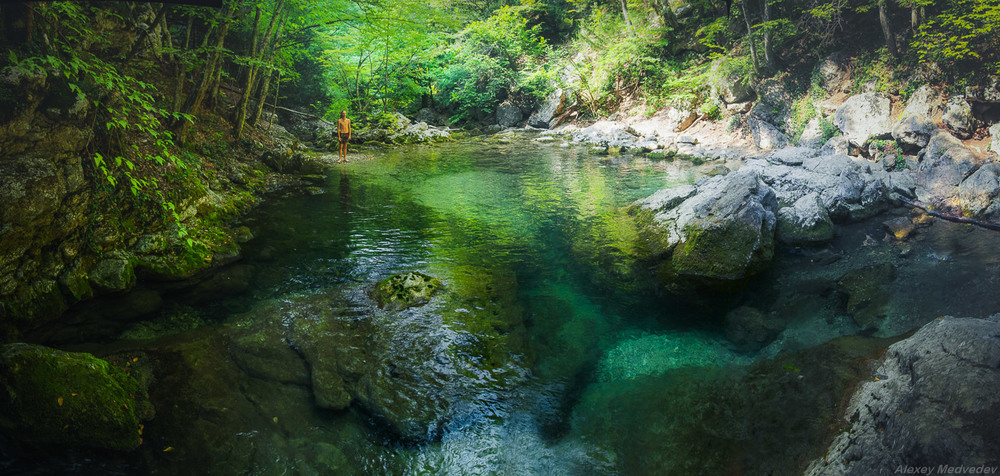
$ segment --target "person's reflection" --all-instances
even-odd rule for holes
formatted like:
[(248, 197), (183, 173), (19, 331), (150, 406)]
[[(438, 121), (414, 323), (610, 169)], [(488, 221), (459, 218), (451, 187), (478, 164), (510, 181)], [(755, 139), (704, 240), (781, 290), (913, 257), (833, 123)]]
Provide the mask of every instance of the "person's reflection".
[(340, 205), (343, 211), (348, 211), (351, 206), (352, 191), (349, 178), (349, 175), (342, 170), (340, 174), (339, 189)]

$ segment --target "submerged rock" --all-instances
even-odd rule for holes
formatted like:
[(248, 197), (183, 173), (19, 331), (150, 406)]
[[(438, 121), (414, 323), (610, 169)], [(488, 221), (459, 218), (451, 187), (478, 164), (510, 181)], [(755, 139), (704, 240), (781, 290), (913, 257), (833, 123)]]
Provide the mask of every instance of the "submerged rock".
[(883, 360), (868, 379), (856, 390), (844, 415), (848, 429), (835, 437), (824, 457), (815, 460), (805, 474), (812, 476), (890, 474), (901, 467), (962, 468), (995, 467), (1000, 450), (996, 424), (1000, 417), (1000, 355), (1000, 318), (994, 316), (988, 319), (938, 319), (922, 327), (916, 334), (889, 347)]
[(734, 344), (737, 350), (753, 352), (758, 351), (766, 346), (778, 336), (783, 329), (782, 325), (774, 320), (769, 318), (757, 309), (746, 306), (741, 306), (726, 314), (726, 327), (725, 334), (727, 339)]
[(152, 416), (152, 408), (146, 396), (146, 389), (133, 377), (90, 354), (66, 352), (42, 346), (15, 342), (0, 348), (0, 412), (0, 428), (15, 440), (35, 443), (80, 445), (119, 450), (132, 450), (141, 444), (140, 421), (148, 419)]
[(847, 311), (862, 331), (876, 331), (884, 322), (888, 312), (891, 295), (887, 285), (896, 278), (896, 267), (890, 263), (882, 263), (850, 271), (840, 277), (837, 283), (837, 290), (847, 296)]
[(431, 296), (443, 287), (441, 280), (418, 272), (410, 272), (391, 276), (378, 283), (373, 291), (373, 296), (378, 302), (380, 307), (387, 310), (396, 311), (425, 304), (430, 301)]

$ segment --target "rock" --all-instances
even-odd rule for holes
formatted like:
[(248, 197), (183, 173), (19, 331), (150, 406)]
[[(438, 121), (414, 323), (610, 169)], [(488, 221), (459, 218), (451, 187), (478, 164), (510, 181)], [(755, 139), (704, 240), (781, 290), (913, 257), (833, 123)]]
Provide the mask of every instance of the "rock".
[(408, 125), (401, 130), (386, 137), (386, 141), (394, 143), (413, 143), (436, 142), (444, 141), (450, 139), (450, 133), (446, 130), (433, 127), (424, 122), (416, 122), (418, 123)]
[(152, 418), (152, 408), (146, 397), (146, 389), (134, 378), (121, 369), (114, 368), (107, 362), (86, 353), (70, 353), (32, 344), (14, 343), (0, 347), (0, 409), (5, 418), (0, 418), (0, 428), (16, 441), (50, 444), (87, 446), (117, 450), (132, 450), (141, 444), (140, 421)]
[(558, 88), (548, 95), (541, 105), (538, 110), (531, 115), (528, 120), (528, 126), (547, 129), (555, 126), (556, 118), (564, 112), (568, 98), (568, 94), (562, 89)]
[(833, 223), (818, 193), (814, 192), (804, 196), (795, 202), (793, 206), (781, 208), (778, 213), (777, 232), (778, 239), (785, 243), (792, 244), (805, 244), (829, 241), (833, 238)]
[(523, 120), (523, 114), (518, 106), (508, 101), (507, 101), (497, 106), (496, 118), (497, 122), (504, 128), (515, 127)]
[(966, 139), (971, 137), (975, 127), (975, 120), (972, 115), (971, 107), (964, 96), (956, 96), (949, 99), (945, 106), (941, 120), (949, 129), (953, 134), (960, 138)]
[(891, 137), (892, 129), (891, 114), (891, 102), (888, 97), (877, 93), (865, 93), (850, 97), (836, 112), (832, 122), (839, 128), (852, 144), (862, 148), (870, 139), (883, 139)]
[(799, 139), (798, 145), (804, 148), (813, 149), (819, 149), (824, 145), (823, 132), (820, 124), (820, 120), (817, 116), (808, 121)]
[(850, 77), (849, 62), (849, 58), (847, 54), (843, 52), (837, 52), (824, 59), (817, 67), (819, 74), (821, 87), (826, 91), (828, 95), (833, 95), (844, 90), (848, 79)]
[(764, 182), (774, 189), (780, 204), (785, 207), (792, 206), (802, 197), (811, 193), (819, 194), (822, 204), (832, 219), (861, 219), (875, 214), (885, 209), (889, 203), (887, 176), (875, 174), (867, 161), (842, 155), (830, 155), (814, 157), (804, 157), (801, 166), (789, 166), (771, 163), (761, 159), (748, 159), (743, 167), (757, 171)]
[[(763, 81), (757, 85), (759, 99), (750, 112), (751, 119), (755, 117), (766, 123), (770, 124), (781, 130), (780, 125), (787, 124), (790, 113), (789, 104), (793, 103), (791, 96), (786, 90), (783, 81), (771, 78)], [(751, 128), (754, 126), (751, 122)]]
[(750, 119), (750, 129), (756, 146), (761, 149), (767, 150), (781, 148), (790, 144), (790, 142), (785, 134), (772, 124), (764, 121), (756, 117), (752, 116)]
[(990, 147), (991, 151), (996, 154), (1000, 153), (1000, 123), (992, 125), (989, 129), (989, 133), (991, 138)]
[(914, 335), (890, 346), (874, 373), (877, 378), (867, 378), (854, 393), (842, 421), (849, 428), (834, 438), (824, 456), (814, 461), (804, 473), (810, 476), (888, 474), (903, 468), (968, 468), (995, 467), (1000, 449), (995, 423), (1000, 417), (1000, 356), (1000, 323), (995, 315), (989, 319), (955, 318), (937, 319), (924, 326)]
[(968, 148), (946, 131), (939, 130), (930, 140), (916, 173), (917, 189), (917, 197), (922, 202), (953, 211), (955, 202), (954, 198), (958, 192), (958, 187), (978, 166), (979, 161), (974, 152)]
[(666, 194), (659, 196), (657, 200), (641, 200), (635, 203), (640, 226), (654, 256), (662, 256), (669, 252), (669, 258), (661, 263), (661, 273), (669, 290), (676, 282), (674, 277), (697, 279), (708, 283), (738, 280), (760, 272), (768, 266), (773, 255), (776, 202), (773, 190), (760, 180), (757, 172), (740, 169), (730, 174), (702, 179), (696, 185), (696, 193), (674, 207), (665, 207), (677, 201), (675, 195)]
[(779, 323), (769, 319), (757, 309), (746, 306), (741, 306), (729, 312), (725, 317), (726, 327), (725, 334), (727, 339), (735, 345), (738, 350), (746, 352), (755, 352), (765, 347), (779, 335), (783, 328)]
[(728, 72), (723, 69), (724, 65), (722, 60), (718, 60), (713, 62), (711, 70), (711, 74), (715, 79), (713, 85), (713, 95), (721, 99), (725, 105), (745, 102), (750, 100), (754, 97), (755, 92), (739, 73), (732, 72)]
[(847, 311), (861, 330), (867, 332), (872, 332), (878, 329), (884, 322), (888, 311), (891, 294), (887, 285), (896, 278), (896, 268), (890, 263), (881, 263), (850, 271), (839, 278), (837, 284), (837, 290), (847, 296)]
[(937, 129), (936, 123), (939, 119), (942, 111), (941, 98), (934, 89), (929, 86), (925, 85), (917, 89), (908, 101), (899, 121), (893, 126), (892, 137), (900, 143), (905, 151), (913, 153), (926, 146), (931, 136)]
[(908, 217), (897, 217), (886, 221), (882, 223), (893, 237), (898, 240), (904, 240), (910, 236), (915, 230), (915, 225)]
[(823, 145), (818, 155), (850, 155), (852, 147), (847, 137), (843, 135), (839, 135), (831, 138)]
[(102, 260), (90, 271), (89, 276), (91, 283), (98, 289), (107, 292), (124, 291), (130, 288), (135, 284), (136, 278), (134, 270), (134, 261), (131, 257), (123, 256), (109, 258)]
[(915, 189), (917, 186), (913, 173), (909, 170), (898, 171), (890, 172), (889, 177), (889, 185), (892, 192), (897, 193), (905, 197), (912, 199), (916, 198)]
[(993, 162), (985, 164), (963, 181), (959, 187), (958, 194), (959, 206), (965, 216), (976, 218), (996, 218), (1000, 209), (1000, 203), (997, 202), (997, 198), (1000, 194), (1000, 164)]
[(814, 149), (799, 147), (787, 147), (773, 152), (765, 157), (768, 162), (776, 164), (780, 164), (793, 166), (802, 164), (804, 158), (816, 157), (819, 153)]
[(397, 311), (416, 306), (426, 304), (435, 293), (443, 287), (442, 282), (436, 278), (417, 272), (410, 272), (391, 276), (377, 284), (373, 291), (373, 295), (381, 308), (392, 311)]

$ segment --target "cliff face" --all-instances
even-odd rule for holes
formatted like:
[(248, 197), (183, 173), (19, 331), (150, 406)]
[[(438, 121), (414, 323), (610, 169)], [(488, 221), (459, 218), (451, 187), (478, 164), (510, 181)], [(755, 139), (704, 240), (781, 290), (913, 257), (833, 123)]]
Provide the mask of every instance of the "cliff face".
[(91, 220), (92, 193), (82, 165), (82, 154), (94, 134), (86, 125), (91, 112), (87, 102), (81, 99), (60, 101), (44, 75), (32, 75), (10, 71), (0, 79), (4, 90), (17, 94), (21, 111), (0, 125), (0, 209), (0, 317), (5, 323), (11, 318), (24, 318), (60, 312), (66, 305), (64, 294), (73, 295), (64, 282), (61, 287), (58, 280), (72, 269), (82, 266), (87, 253), (85, 231)]

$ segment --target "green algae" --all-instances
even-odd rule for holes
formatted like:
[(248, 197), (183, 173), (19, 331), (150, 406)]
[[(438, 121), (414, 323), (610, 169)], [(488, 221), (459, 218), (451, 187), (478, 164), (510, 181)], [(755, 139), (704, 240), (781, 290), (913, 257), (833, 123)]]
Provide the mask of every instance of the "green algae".
[(3, 431), (25, 442), (72, 444), (120, 450), (134, 449), (142, 443), (140, 421), (151, 417), (151, 408), (146, 400), (145, 388), (124, 369), (113, 367), (107, 362), (86, 353), (70, 353), (35, 345), (17, 343), (4, 346), (0, 359), (0, 406), (4, 411), (0, 423)]

